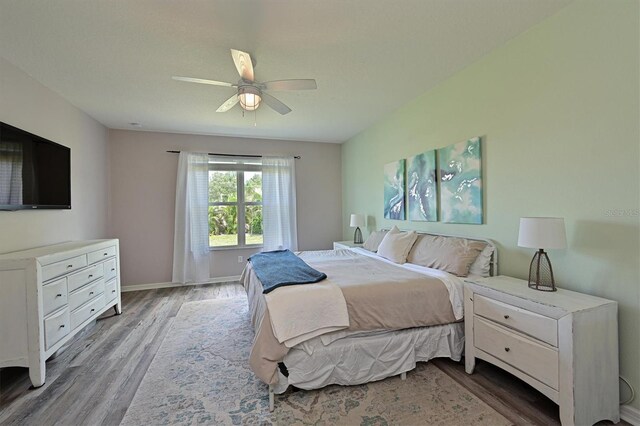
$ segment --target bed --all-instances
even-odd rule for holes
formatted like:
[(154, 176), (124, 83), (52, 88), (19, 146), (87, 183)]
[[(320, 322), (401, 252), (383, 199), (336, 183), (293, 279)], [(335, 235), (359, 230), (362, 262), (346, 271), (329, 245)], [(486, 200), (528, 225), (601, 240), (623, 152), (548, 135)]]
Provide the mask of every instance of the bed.
[[(249, 361), (253, 372), (269, 386), (270, 411), (274, 409), (274, 394), (283, 393), (290, 386), (305, 389), (317, 389), (331, 384), (350, 385), (366, 383), (397, 375), (405, 376), (406, 372), (415, 368), (417, 362), (424, 362), (437, 357), (448, 357), (459, 362), (464, 346), (463, 307), (463, 278), (440, 270), (409, 263), (397, 264), (361, 247), (351, 249), (301, 252), (297, 255), (315, 269), (327, 274), (328, 278), (322, 282), (278, 288), (268, 294), (263, 294), (263, 287), (249, 261), (242, 275), (241, 281), (247, 292), (252, 324), (256, 333)], [(497, 274), (497, 250), (491, 240), (467, 238), (468, 241), (479, 241), (491, 249), (489, 274)], [(451, 236), (440, 236), (444, 238), (460, 238)]]

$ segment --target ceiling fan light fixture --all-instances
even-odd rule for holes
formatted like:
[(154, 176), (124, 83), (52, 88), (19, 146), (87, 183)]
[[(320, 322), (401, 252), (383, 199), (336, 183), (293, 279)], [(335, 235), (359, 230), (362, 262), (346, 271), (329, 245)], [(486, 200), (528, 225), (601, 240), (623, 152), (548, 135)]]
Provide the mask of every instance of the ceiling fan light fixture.
[(238, 88), (238, 97), (240, 105), (244, 110), (248, 111), (252, 111), (256, 110), (259, 106), (262, 100), (261, 93), (259, 89), (253, 86), (247, 86)]

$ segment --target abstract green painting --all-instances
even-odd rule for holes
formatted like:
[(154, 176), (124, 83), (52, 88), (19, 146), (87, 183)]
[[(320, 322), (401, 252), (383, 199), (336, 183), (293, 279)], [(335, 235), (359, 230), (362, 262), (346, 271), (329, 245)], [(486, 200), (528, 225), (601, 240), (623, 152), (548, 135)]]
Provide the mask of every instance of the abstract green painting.
[(409, 158), (407, 168), (408, 192), (408, 211), (409, 220), (416, 221), (437, 221), (438, 217), (437, 206), (436, 160), (436, 150), (431, 150)]
[(403, 159), (384, 165), (384, 218), (388, 219), (405, 220), (405, 160)]
[(438, 150), (438, 155), (440, 163), (440, 202), (442, 222), (453, 223), (483, 224), (483, 195), (481, 169), (481, 139), (476, 137)]

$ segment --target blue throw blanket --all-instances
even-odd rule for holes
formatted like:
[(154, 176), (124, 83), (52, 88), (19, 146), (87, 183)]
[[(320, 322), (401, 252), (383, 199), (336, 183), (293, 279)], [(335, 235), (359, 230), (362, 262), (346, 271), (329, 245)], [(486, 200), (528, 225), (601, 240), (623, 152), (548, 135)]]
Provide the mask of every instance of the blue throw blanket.
[(266, 252), (255, 254), (248, 259), (252, 264), (253, 269), (263, 285), (263, 293), (268, 293), (279, 287), (291, 285), (314, 283), (327, 279), (327, 275), (312, 268), (301, 259), (289, 250), (279, 250), (277, 251)]

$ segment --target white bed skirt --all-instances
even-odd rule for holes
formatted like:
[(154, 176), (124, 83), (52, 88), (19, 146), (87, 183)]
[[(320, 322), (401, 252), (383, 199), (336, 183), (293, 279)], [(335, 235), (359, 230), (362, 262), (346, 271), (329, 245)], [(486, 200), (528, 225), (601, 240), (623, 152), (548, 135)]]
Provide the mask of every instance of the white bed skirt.
[(417, 362), (425, 362), (436, 357), (447, 357), (459, 362), (464, 346), (464, 324), (460, 322), (438, 326), (415, 328), (396, 331), (366, 333), (337, 340), (326, 346), (317, 338), (291, 349), (283, 361), (290, 375), (285, 378), (281, 373), (279, 384), (275, 386), (274, 393), (283, 393), (289, 385), (304, 389), (318, 389), (331, 384), (356, 385), (379, 380), (409, 371), (415, 368)]

